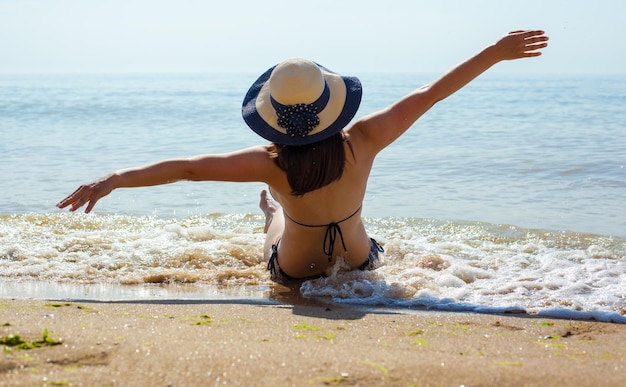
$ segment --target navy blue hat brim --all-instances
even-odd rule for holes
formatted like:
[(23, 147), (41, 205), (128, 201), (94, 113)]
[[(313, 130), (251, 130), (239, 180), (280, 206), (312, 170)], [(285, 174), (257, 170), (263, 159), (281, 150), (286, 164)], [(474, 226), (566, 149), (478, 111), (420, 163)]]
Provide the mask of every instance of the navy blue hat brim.
[[(269, 79), (276, 65), (262, 74), (254, 83), (248, 91), (244, 99), (242, 107), (242, 114), (245, 122), (253, 131), (265, 139), (274, 143), (286, 145), (305, 145), (321, 141), (328, 138), (337, 133), (347, 126), (357, 113), (362, 97), (362, 87), (358, 78), (341, 76), (345, 84), (346, 90), (346, 98), (342, 109), (339, 115), (332, 123), (322, 130), (316, 133), (302, 137), (296, 137), (290, 136), (277, 130), (266, 122), (257, 111), (256, 102), (260, 91)], [(334, 74), (333, 72), (318, 64), (323, 71)]]

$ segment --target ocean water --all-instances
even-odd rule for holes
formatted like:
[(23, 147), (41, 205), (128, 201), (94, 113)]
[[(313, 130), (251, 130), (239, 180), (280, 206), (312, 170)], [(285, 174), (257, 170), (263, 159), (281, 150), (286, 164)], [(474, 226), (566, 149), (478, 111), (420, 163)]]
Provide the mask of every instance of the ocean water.
[[(370, 272), (345, 272), (339, 264), (328, 277), (303, 283), (298, 292), (300, 297), (325, 302), (410, 309), (419, 308), (497, 313), (525, 313), (626, 323), (626, 76), (485, 75), (432, 109), (400, 139), (380, 154), (371, 175), (363, 211), (368, 230), (386, 249), (382, 265)], [(262, 262), (263, 219), (258, 208), (259, 183), (178, 183), (166, 186), (119, 190), (99, 202), (93, 214), (67, 213), (53, 206), (80, 184), (120, 168), (144, 164), (161, 159), (227, 151), (263, 142), (243, 124), (240, 114), (241, 100), (257, 74), (151, 75), (0, 75), (0, 178), (0, 296), (113, 299), (174, 297), (271, 299), (277, 295)], [(379, 109), (435, 77), (423, 74), (361, 74), (365, 92), (359, 116)]]

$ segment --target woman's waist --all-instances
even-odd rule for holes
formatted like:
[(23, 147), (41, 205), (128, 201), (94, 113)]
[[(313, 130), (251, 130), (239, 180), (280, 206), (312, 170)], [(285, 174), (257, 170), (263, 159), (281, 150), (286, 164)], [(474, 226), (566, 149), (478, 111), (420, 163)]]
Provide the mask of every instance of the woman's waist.
[(291, 232), (286, 229), (280, 242), (279, 249), (279, 255), (283, 257), (292, 257), (290, 259), (304, 259), (317, 262), (324, 261), (334, 263), (335, 259), (342, 256), (346, 262), (352, 266), (358, 266), (361, 262), (367, 258), (370, 247), (370, 240), (364, 229), (346, 230), (342, 227), (341, 234), (331, 234), (317, 230), (308, 230), (307, 232), (300, 230)]

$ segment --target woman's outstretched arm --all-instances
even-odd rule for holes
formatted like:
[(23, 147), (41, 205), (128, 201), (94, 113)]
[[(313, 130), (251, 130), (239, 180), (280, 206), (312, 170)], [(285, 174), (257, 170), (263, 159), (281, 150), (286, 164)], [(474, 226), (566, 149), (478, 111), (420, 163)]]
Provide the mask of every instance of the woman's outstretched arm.
[(70, 206), (70, 211), (74, 211), (87, 204), (85, 212), (89, 213), (100, 199), (118, 188), (126, 188), (152, 186), (172, 183), (180, 180), (199, 181), (267, 181), (271, 173), (273, 164), (269, 158), (266, 147), (259, 146), (230, 153), (198, 156), (194, 158), (165, 160), (144, 166), (120, 170), (109, 174), (93, 181), (82, 185), (75, 191), (57, 204), (58, 209)]
[(414, 122), (438, 102), (448, 97), (466, 85), (495, 64), (501, 61), (540, 56), (542, 49), (546, 47), (548, 38), (541, 29), (530, 31), (513, 31), (502, 37), (495, 43), (487, 47), (474, 56), (458, 65), (438, 79), (412, 92), (387, 108), (363, 118), (356, 123), (354, 128), (361, 132), (372, 146), (374, 151), (379, 151), (401, 136)]

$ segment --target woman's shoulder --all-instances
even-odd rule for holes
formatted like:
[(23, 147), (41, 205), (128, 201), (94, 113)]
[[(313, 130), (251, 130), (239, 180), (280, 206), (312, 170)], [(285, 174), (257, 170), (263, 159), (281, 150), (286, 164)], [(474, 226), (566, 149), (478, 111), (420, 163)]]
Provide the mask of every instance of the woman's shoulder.
[(375, 136), (370, 135), (370, 131), (367, 127), (368, 123), (360, 120), (355, 122), (348, 128), (344, 132), (349, 151), (351, 152), (358, 163), (367, 160), (372, 160), (380, 150)]

